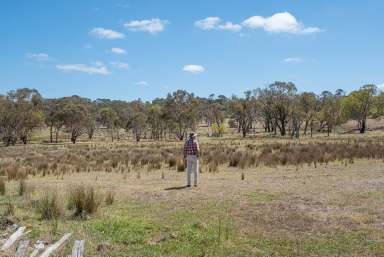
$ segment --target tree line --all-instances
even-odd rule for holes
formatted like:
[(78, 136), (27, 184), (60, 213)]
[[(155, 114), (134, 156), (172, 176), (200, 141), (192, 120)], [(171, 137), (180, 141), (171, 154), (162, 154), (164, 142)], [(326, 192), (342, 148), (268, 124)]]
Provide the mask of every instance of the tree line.
[(49, 142), (58, 142), (60, 133), (68, 133), (72, 143), (76, 143), (79, 137), (85, 135), (91, 140), (98, 129), (103, 128), (107, 130), (112, 141), (120, 138), (119, 132), (123, 129), (131, 133), (137, 142), (146, 137), (155, 140), (173, 139), (184, 140), (188, 131), (195, 130), (198, 124), (204, 123), (210, 127), (211, 135), (219, 137), (223, 135), (226, 125), (236, 129), (244, 138), (254, 130), (256, 124), (261, 124), (266, 132), (285, 136), (298, 137), (302, 134), (312, 136), (313, 131), (331, 133), (335, 126), (342, 124), (351, 119), (356, 121), (356, 127), (361, 133), (365, 133), (367, 127), (366, 123), (368, 118), (378, 118), (384, 115), (384, 92), (378, 92), (377, 86), (370, 84), (362, 87), (348, 94), (339, 89), (334, 92), (325, 91), (318, 95), (312, 92), (299, 92), (294, 84), (289, 82), (275, 82), (266, 87), (248, 91), (242, 97), (234, 96), (229, 98), (222, 95), (216, 96), (212, 94), (207, 98), (198, 97), (184, 90), (178, 90), (169, 94), (164, 98), (158, 98), (150, 102), (145, 102), (140, 100), (126, 101), (103, 99), (92, 100), (77, 96), (73, 96), (54, 99), (44, 99), (37, 90), (25, 88), (14, 90), (0, 96), (0, 137), (6, 146), (17, 144), (18, 140), (25, 144), (30, 140), (32, 133), (36, 130), (44, 127), (49, 129)]

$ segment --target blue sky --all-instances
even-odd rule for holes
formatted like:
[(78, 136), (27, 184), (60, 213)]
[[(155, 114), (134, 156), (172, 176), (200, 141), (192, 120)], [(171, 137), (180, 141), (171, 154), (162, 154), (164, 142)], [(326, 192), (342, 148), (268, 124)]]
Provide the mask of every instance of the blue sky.
[(319, 93), (324, 90), (344, 89), (348, 91), (356, 89), (366, 83), (384, 84), (384, 20), (382, 16), (384, 9), (384, 1), (378, 0), (217, 0), (83, 0), (79, 1), (71, 0), (3, 0), (0, 5), (0, 94), (19, 87), (37, 88), (45, 97), (58, 97), (76, 94), (94, 99), (103, 98), (130, 100), (139, 98), (150, 100), (156, 97), (163, 97), (169, 92), (179, 89), (185, 89), (200, 96), (207, 96), (212, 93), (230, 96), (234, 94), (241, 95), (244, 91), (264, 86), (274, 81), (293, 81), (301, 91), (309, 90)]

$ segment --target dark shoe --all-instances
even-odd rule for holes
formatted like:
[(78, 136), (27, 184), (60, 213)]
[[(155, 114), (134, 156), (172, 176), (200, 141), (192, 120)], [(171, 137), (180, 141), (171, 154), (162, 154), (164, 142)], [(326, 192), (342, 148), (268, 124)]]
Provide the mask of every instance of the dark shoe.
[(197, 187), (197, 185), (194, 185), (194, 187)]
[(191, 185), (187, 185), (187, 187), (191, 187)]

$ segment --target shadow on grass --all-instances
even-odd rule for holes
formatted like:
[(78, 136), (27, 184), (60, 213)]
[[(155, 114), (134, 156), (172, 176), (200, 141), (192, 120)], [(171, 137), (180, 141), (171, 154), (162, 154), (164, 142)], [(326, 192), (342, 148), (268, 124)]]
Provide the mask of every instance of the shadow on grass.
[(164, 190), (170, 191), (171, 190), (182, 190), (190, 187), (188, 186), (178, 186), (180, 187), (175, 187), (165, 188)]

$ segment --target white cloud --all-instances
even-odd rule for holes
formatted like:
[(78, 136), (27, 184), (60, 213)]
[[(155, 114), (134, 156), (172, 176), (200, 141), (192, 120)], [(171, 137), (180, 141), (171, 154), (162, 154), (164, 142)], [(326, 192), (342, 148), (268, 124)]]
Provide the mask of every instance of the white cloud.
[(151, 34), (155, 34), (164, 31), (165, 27), (169, 22), (166, 20), (161, 20), (158, 18), (152, 18), (154, 19), (146, 20), (136, 20), (125, 23), (124, 26), (129, 29), (133, 31), (140, 31), (147, 32)]
[(289, 57), (291, 58), (287, 58), (283, 60), (283, 62), (288, 63), (303, 63), (305, 60), (301, 58), (297, 57)]
[(287, 12), (277, 13), (269, 17), (255, 16), (248, 18), (241, 24), (245, 27), (252, 29), (263, 29), (268, 32), (277, 33), (305, 34), (309, 34), (318, 33), (322, 31), (320, 28), (314, 27), (305, 27), (305, 25), (297, 21), (297, 19), (291, 14)]
[(56, 68), (62, 71), (67, 72), (81, 72), (91, 74), (106, 75), (110, 74), (110, 72), (104, 64), (100, 62), (96, 62), (91, 66), (83, 64), (69, 64), (57, 65)]
[(191, 65), (186, 65), (183, 67), (183, 71), (189, 72), (192, 73), (196, 73), (194, 74), (205, 72), (205, 68), (204, 67), (200, 65), (196, 65), (190, 64)]
[(238, 24), (235, 24), (231, 22), (227, 22), (223, 23), (222, 22), (221, 18), (217, 17), (207, 17), (207, 18), (200, 20), (199, 20), (195, 22), (195, 27), (196, 27), (203, 30), (225, 30), (235, 32), (239, 32), (242, 28), (242, 26)]
[(135, 82), (134, 84), (140, 86), (147, 86), (148, 84), (148, 82), (146, 81), (137, 81), (139, 82)]
[(50, 58), (48, 54), (44, 53), (27, 53), (26, 56), (27, 58), (32, 59), (38, 61), (46, 61), (50, 60)]
[(110, 64), (116, 68), (121, 69), (128, 70), (129, 68), (129, 64), (122, 62), (111, 62)]
[(102, 39), (120, 39), (125, 37), (126, 36), (122, 33), (108, 29), (100, 28), (93, 28), (89, 33), (89, 34), (99, 38)]
[(219, 24), (220, 24), (221, 20), (219, 17), (207, 17), (207, 18), (200, 20), (196, 21), (195, 24), (196, 27), (201, 29), (204, 30), (211, 30), (216, 29)]
[(126, 54), (126, 50), (125, 50), (121, 48), (113, 48), (112, 47), (111, 52), (117, 54), (122, 55)]
[(221, 25), (220, 25), (217, 27), (221, 30), (227, 30), (235, 32), (239, 32), (242, 28), (242, 26), (238, 24), (234, 24), (231, 22), (226, 22), (225, 24)]

